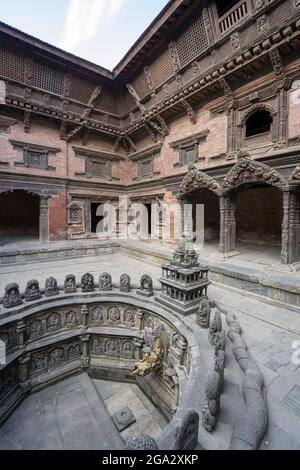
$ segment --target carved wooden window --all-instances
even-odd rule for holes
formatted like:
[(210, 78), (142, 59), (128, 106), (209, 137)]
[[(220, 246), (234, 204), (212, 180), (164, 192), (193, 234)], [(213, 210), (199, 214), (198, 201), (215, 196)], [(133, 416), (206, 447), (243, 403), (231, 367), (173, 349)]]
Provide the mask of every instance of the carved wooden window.
[(86, 176), (89, 178), (93, 178), (106, 179), (111, 180), (112, 178), (112, 164), (110, 160), (102, 160), (98, 158), (87, 157), (87, 159), (86, 166), (87, 164), (86, 172)]
[(62, 95), (63, 93), (64, 73), (64, 69), (61, 65), (47, 61), (43, 58), (35, 59), (35, 70), (33, 82), (33, 85), (39, 88), (52, 93)]
[(47, 170), (53, 170), (57, 169), (53, 166), (49, 165), (49, 157), (56, 155), (56, 153), (60, 152), (60, 149), (52, 148), (48, 148), (40, 146), (33, 144), (29, 144), (14, 140), (10, 140), (10, 141), (14, 148), (22, 150), (23, 154), (23, 161), (16, 161), (14, 166), (24, 166), (29, 168)]
[(25, 66), (25, 59), (22, 55), (20, 51), (12, 45), (6, 41), (2, 40), (0, 42), (0, 75), (9, 78), (19, 81), (24, 82)]
[(153, 159), (146, 159), (148, 160), (141, 161), (139, 167), (140, 165), (140, 177), (143, 178), (149, 177), (152, 176), (153, 172)]
[(196, 58), (204, 51), (208, 48), (209, 45), (206, 31), (202, 15), (199, 13), (199, 17), (189, 25), (177, 39), (176, 41), (176, 45), (181, 66), (184, 66)]
[(78, 76), (72, 75), (71, 81), (70, 96), (72, 98), (79, 101), (84, 103), (88, 103), (95, 89), (95, 84), (85, 79)]
[(249, 116), (246, 122), (245, 135), (246, 138), (270, 132), (271, 131), (271, 127), (273, 120), (271, 115), (268, 111), (264, 110), (259, 110)]

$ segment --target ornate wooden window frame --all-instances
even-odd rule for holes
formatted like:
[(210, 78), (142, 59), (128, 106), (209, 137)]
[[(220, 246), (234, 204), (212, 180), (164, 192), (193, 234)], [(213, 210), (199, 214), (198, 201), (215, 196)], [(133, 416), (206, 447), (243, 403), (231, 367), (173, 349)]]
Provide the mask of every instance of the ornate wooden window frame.
[[(85, 171), (81, 173), (75, 173), (75, 176), (83, 176), (90, 179), (96, 179), (100, 180), (111, 181), (115, 180), (119, 181), (119, 178), (112, 177), (112, 167), (114, 162), (119, 162), (125, 159), (119, 155), (102, 152), (98, 152), (94, 150), (72, 146), (75, 154), (75, 158), (81, 158), (85, 160)], [(101, 175), (96, 175), (94, 165), (97, 164), (103, 164), (104, 168), (103, 176)]]
[[(154, 146), (140, 152), (137, 152), (128, 158), (134, 163), (136, 163), (136, 176), (133, 180), (144, 180), (154, 178), (152, 177), (161, 174), (155, 171), (154, 164), (154, 157), (160, 156), (162, 144)], [(150, 172), (144, 175), (142, 171), (143, 167), (145, 163), (150, 163)]]
[[(176, 141), (169, 143), (172, 149), (178, 152), (179, 157), (179, 161), (174, 164), (174, 168), (186, 166), (190, 164), (200, 162), (206, 159), (200, 155), (200, 145), (205, 142), (207, 137), (209, 133), (209, 130), (206, 130), (190, 136), (186, 138)], [(194, 150), (195, 154), (195, 158), (191, 161), (187, 161), (186, 154), (190, 150)]]
[[(25, 167), (33, 169), (42, 170), (55, 171), (56, 167), (49, 165), (49, 158), (54, 155), (54, 156), (62, 150), (57, 148), (43, 146), (26, 142), (23, 142), (14, 140), (10, 140), (10, 142), (14, 148), (22, 150), (23, 154), (23, 161), (15, 161), (14, 164), (17, 167)], [(31, 157), (33, 153), (40, 157), (40, 164), (36, 166), (31, 163)]]

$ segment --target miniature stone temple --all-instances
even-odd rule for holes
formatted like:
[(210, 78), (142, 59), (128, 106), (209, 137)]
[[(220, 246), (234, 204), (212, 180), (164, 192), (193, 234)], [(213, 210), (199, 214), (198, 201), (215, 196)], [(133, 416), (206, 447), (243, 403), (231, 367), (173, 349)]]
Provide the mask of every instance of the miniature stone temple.
[(169, 307), (182, 315), (189, 315), (198, 312), (200, 303), (203, 299), (207, 299), (207, 289), (210, 283), (208, 279), (208, 267), (200, 266), (197, 254), (193, 248), (187, 248), (185, 240), (182, 240), (179, 244), (175, 251), (171, 263), (162, 265), (162, 276), (160, 280), (162, 288), (161, 293), (157, 299), (161, 303)]

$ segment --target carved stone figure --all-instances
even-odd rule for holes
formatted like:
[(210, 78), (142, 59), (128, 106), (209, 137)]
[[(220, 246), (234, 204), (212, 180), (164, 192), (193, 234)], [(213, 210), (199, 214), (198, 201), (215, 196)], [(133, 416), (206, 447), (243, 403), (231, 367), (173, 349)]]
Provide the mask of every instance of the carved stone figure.
[(153, 438), (148, 435), (142, 434), (139, 435), (135, 437), (131, 437), (127, 438), (125, 445), (126, 450), (158, 450), (158, 446), (156, 442)]
[(99, 286), (100, 290), (104, 291), (108, 291), (112, 290), (112, 279), (109, 273), (104, 273), (100, 275), (99, 282)]
[(222, 382), (220, 374), (214, 370), (209, 374), (205, 392), (206, 397), (207, 401), (202, 411), (202, 423), (204, 427), (208, 432), (212, 432), (216, 427), (218, 415), (220, 407), (220, 399), (222, 388)]
[(116, 322), (120, 321), (121, 317), (121, 314), (119, 309), (115, 306), (111, 307), (110, 307), (107, 312), (107, 316), (108, 320), (110, 320), (114, 322)]
[(93, 308), (91, 312), (91, 322), (94, 323), (98, 323), (103, 321), (104, 317), (103, 312), (103, 308), (99, 306), (98, 306), (94, 308)]
[(116, 357), (120, 356), (119, 355), (119, 344), (117, 341), (109, 339), (106, 343), (105, 346), (105, 354), (109, 356)]
[(151, 276), (147, 274), (145, 274), (141, 277), (140, 284), (140, 289), (136, 292), (139, 294), (148, 297), (153, 296), (153, 282)]
[(68, 353), (68, 359), (71, 360), (75, 358), (80, 356), (81, 354), (81, 347), (78, 343), (77, 345), (73, 345), (69, 348)]
[(133, 325), (135, 321), (135, 316), (131, 309), (130, 308), (126, 308), (124, 312), (124, 321), (126, 324)]
[(40, 320), (36, 320), (32, 322), (29, 327), (29, 335), (31, 339), (36, 338), (42, 335), (43, 335), (43, 326), (41, 321)]
[(45, 368), (45, 358), (42, 356), (37, 356), (31, 360), (30, 369), (32, 373), (39, 372), (37, 371), (41, 370)]
[(209, 343), (214, 346), (216, 345), (217, 334), (221, 332), (222, 330), (222, 320), (221, 315), (219, 311), (217, 311), (214, 316), (214, 318), (210, 326), (208, 336)]
[(162, 361), (164, 356), (164, 346), (162, 341), (160, 338), (156, 338), (153, 351), (144, 355), (144, 358), (138, 362), (131, 372), (132, 375), (139, 376), (143, 377), (158, 369), (162, 365)]
[(78, 325), (78, 320), (77, 315), (75, 311), (71, 311), (67, 313), (65, 319), (65, 324), (67, 328), (76, 328)]
[(24, 295), (26, 301), (31, 301), (36, 300), (41, 298), (41, 294), (39, 286), (39, 282), (36, 280), (32, 280), (28, 281), (26, 289)]
[(56, 349), (50, 353), (48, 362), (49, 368), (54, 368), (59, 367), (63, 364), (64, 360), (64, 351), (61, 349)]
[(226, 334), (224, 330), (220, 330), (222, 331), (216, 333), (214, 341), (215, 341), (215, 356), (217, 357), (219, 351), (225, 351), (226, 345)]
[(120, 278), (120, 291), (124, 293), (128, 293), (130, 292), (131, 284), (131, 280), (129, 275), (127, 274), (122, 274)]
[(78, 225), (82, 224), (82, 208), (78, 203), (74, 202), (69, 206), (68, 211), (69, 218), (68, 223), (71, 225)]
[(94, 282), (94, 277), (90, 273), (86, 273), (88, 274), (83, 275), (81, 279), (81, 287), (83, 292), (93, 292), (95, 287)]
[(210, 317), (211, 309), (210, 304), (208, 299), (204, 298), (200, 303), (199, 310), (198, 310), (196, 319), (198, 324), (203, 328), (209, 328), (210, 322)]
[(48, 297), (58, 295), (58, 290), (57, 281), (54, 277), (50, 277), (46, 280), (45, 287), (45, 295)]
[(47, 329), (52, 331), (56, 331), (60, 329), (61, 325), (61, 321), (60, 316), (58, 313), (52, 313), (47, 319)]
[(6, 308), (11, 308), (19, 305), (22, 304), (22, 297), (19, 291), (19, 285), (16, 283), (9, 283), (5, 288), (5, 294), (3, 298), (3, 306)]
[(98, 338), (93, 338), (91, 344), (91, 353), (97, 355), (101, 355), (102, 353), (102, 344), (100, 339)]
[(64, 284), (64, 292), (67, 293), (74, 293), (77, 291), (76, 282), (76, 278), (74, 275), (70, 274), (66, 276)]

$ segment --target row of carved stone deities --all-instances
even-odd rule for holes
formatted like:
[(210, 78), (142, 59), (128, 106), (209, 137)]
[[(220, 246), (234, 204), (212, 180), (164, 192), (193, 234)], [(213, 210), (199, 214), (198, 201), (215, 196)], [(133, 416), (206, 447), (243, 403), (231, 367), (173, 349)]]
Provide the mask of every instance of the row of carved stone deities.
[[(75, 276), (71, 274), (66, 276), (63, 287), (58, 286), (57, 280), (53, 277), (49, 277), (45, 283), (45, 289), (40, 289), (39, 282), (36, 280), (32, 280), (28, 281), (24, 294), (20, 292), (18, 283), (11, 283), (6, 286), (4, 295), (2, 299), (2, 303), (5, 308), (12, 308), (22, 304), (24, 299), (27, 301), (32, 301), (40, 299), (44, 293), (46, 297), (50, 297), (58, 295), (60, 290), (67, 294), (76, 293), (78, 286), (83, 293), (90, 293), (95, 291), (96, 287), (98, 287), (100, 291), (105, 292), (111, 291), (113, 288), (112, 278), (110, 274), (106, 273), (101, 274), (99, 278), (99, 283), (96, 285), (94, 277), (92, 274), (88, 273), (82, 276), (80, 284), (77, 284)], [(140, 280), (140, 287), (137, 291), (138, 294), (148, 297), (153, 296), (153, 282), (151, 276), (147, 274), (143, 274)], [(129, 293), (131, 289), (131, 277), (127, 274), (122, 274), (120, 278), (119, 289), (121, 293)]]

